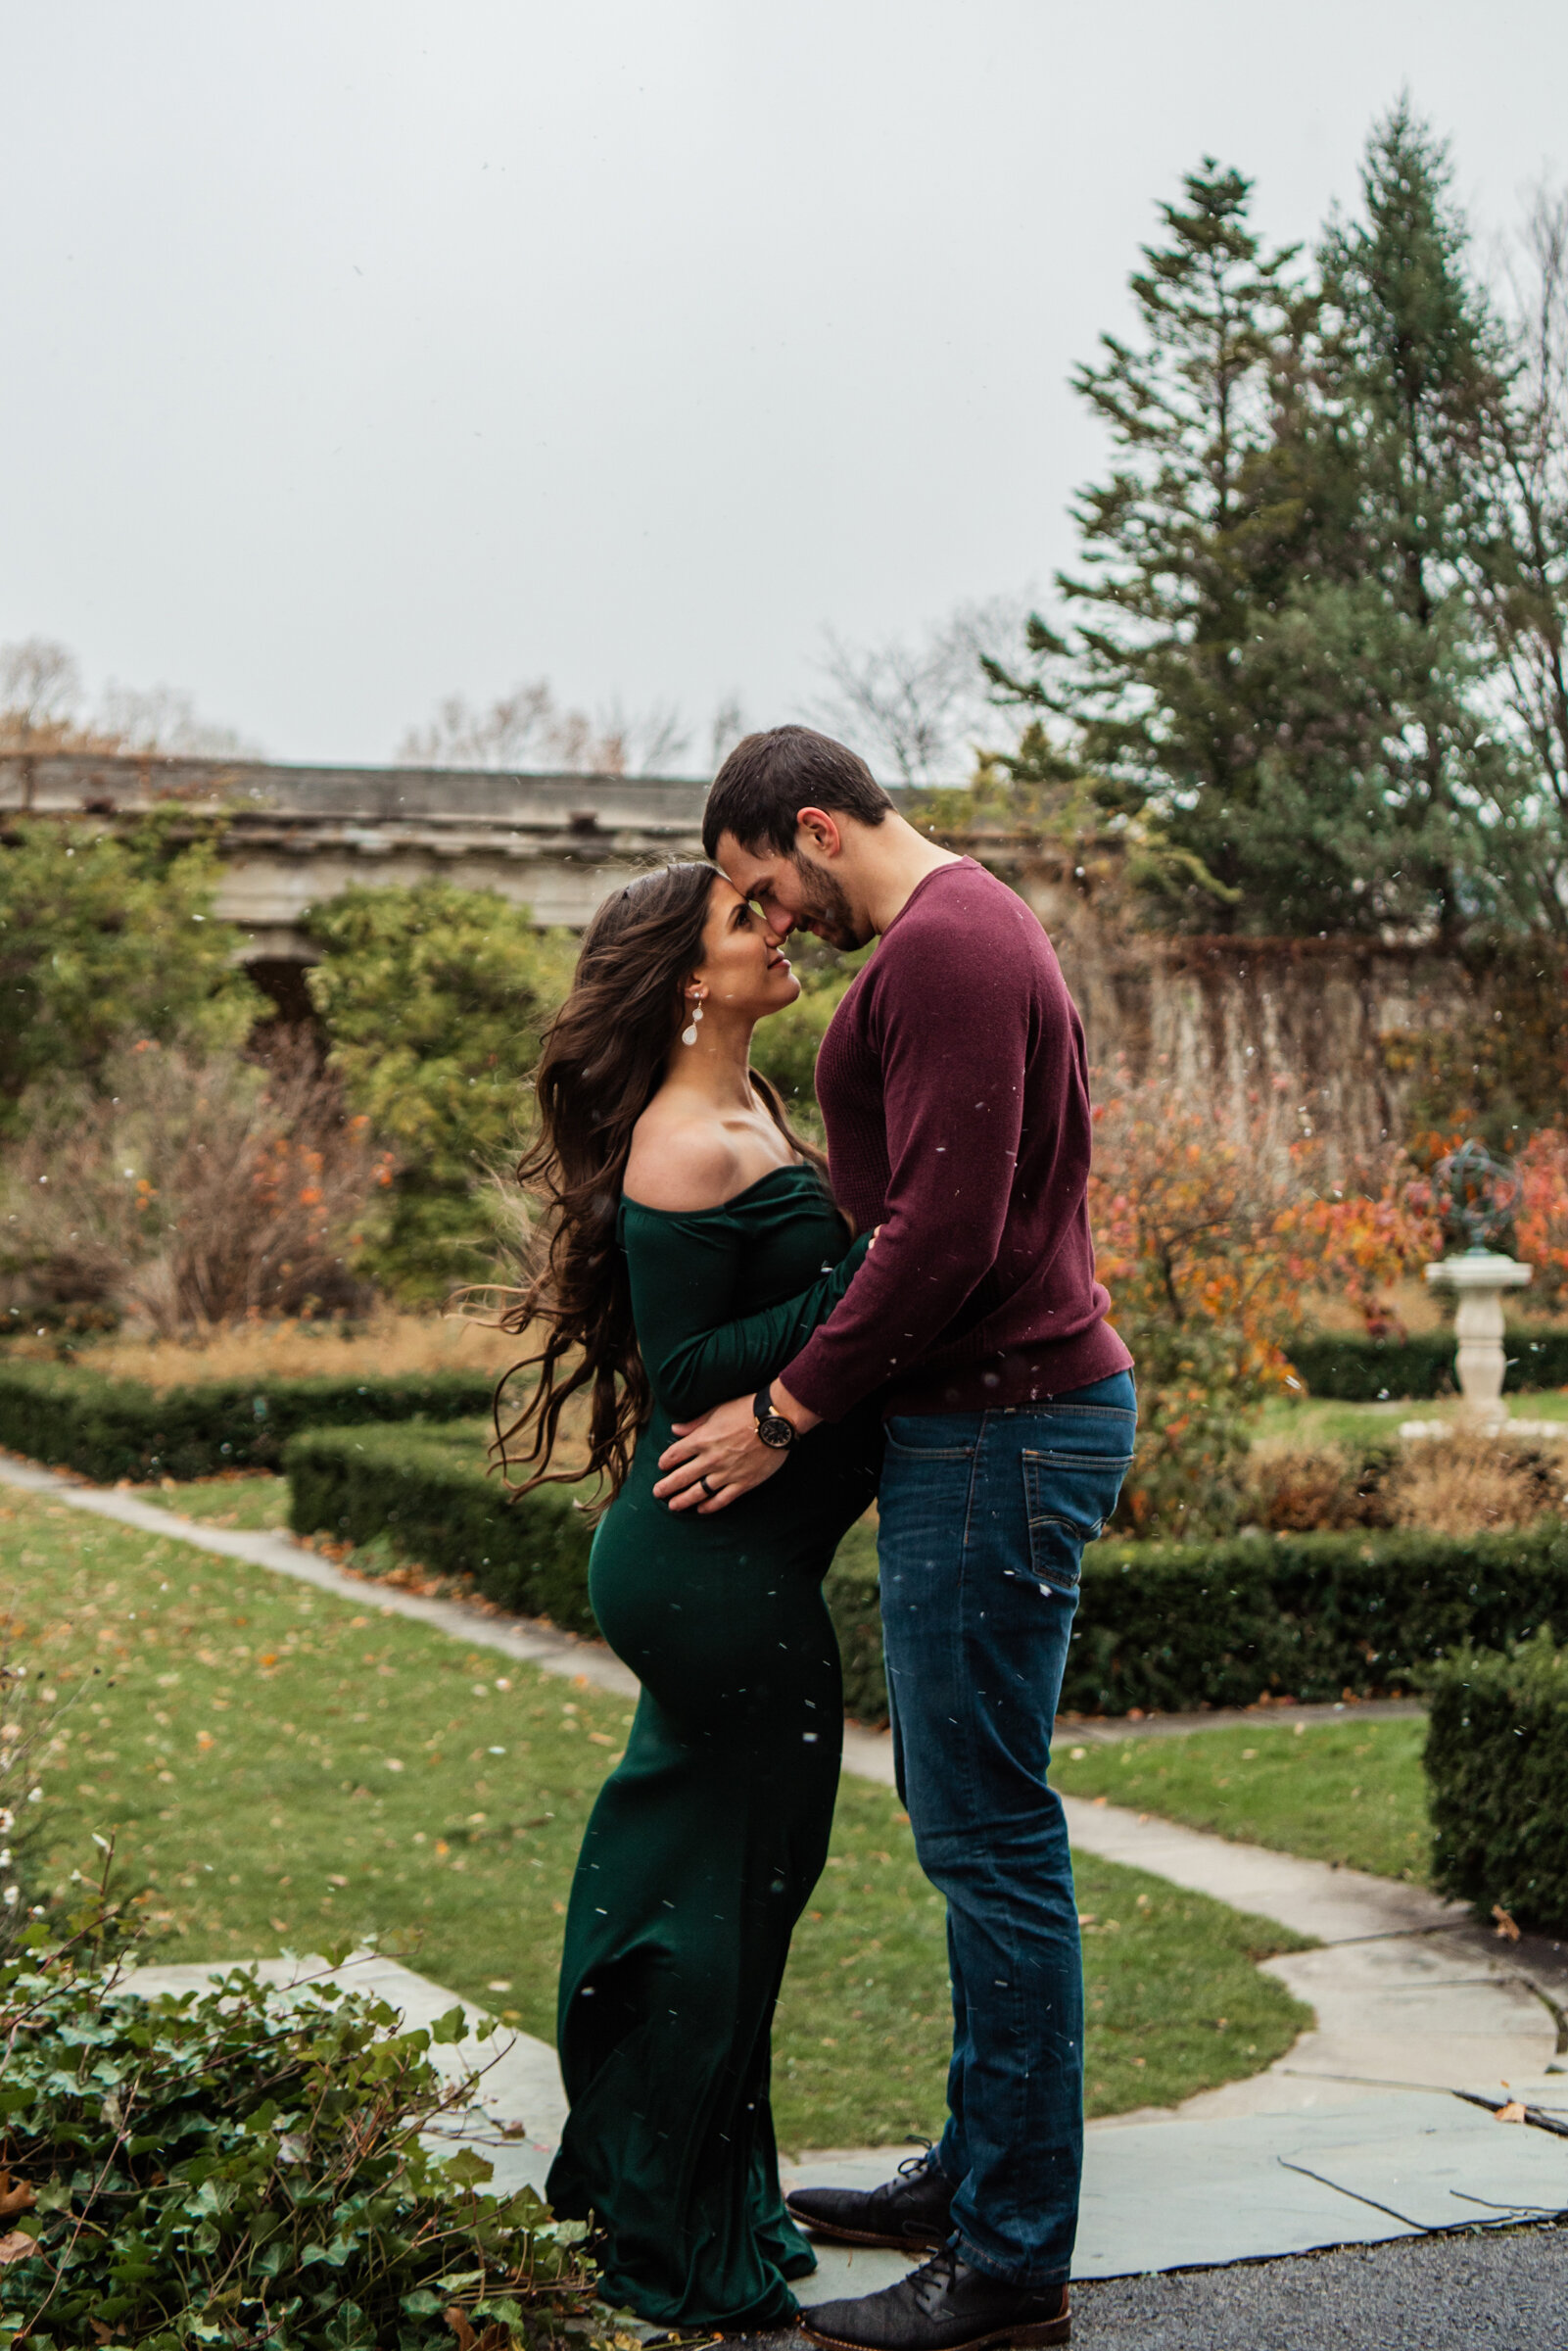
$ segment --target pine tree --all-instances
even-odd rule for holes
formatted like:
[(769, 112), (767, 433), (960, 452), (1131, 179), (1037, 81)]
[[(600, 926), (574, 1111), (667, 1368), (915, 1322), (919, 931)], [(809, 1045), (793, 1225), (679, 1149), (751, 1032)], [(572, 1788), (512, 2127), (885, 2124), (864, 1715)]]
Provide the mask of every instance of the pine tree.
[(1497, 387), (1486, 434), (1486, 463), (1492, 498), (1492, 534), (1470, 558), (1472, 592), (1497, 670), (1499, 711), (1529, 786), (1515, 795), (1504, 825), (1495, 828), (1494, 861), (1524, 929), (1568, 940), (1568, 195), (1541, 192), (1525, 226), (1522, 277), (1512, 282), (1511, 371)]
[[(1085, 569), (1056, 582), (1078, 626), (1064, 635), (1036, 617), (1028, 639), (1040, 672), (1022, 680), (989, 664), (998, 692), (1041, 712), (1008, 765), (1019, 786), (1059, 785), (1071, 770), (1050, 713), (1069, 722), (1073, 758), (1094, 777), (1102, 806), (1150, 818), (1137, 873), (1175, 917), (1203, 928), (1294, 929), (1341, 926), (1360, 915), (1343, 802), (1363, 799), (1346, 749), (1346, 697), (1321, 678), (1320, 636), (1344, 632), (1331, 600), (1347, 571), (1342, 543), (1354, 523), (1353, 468), (1341, 435), (1323, 423), (1314, 376), (1316, 296), (1300, 281), (1295, 249), (1267, 252), (1250, 222), (1251, 183), (1210, 159), (1184, 181), (1184, 203), (1161, 208), (1166, 235), (1130, 281), (1143, 331), (1138, 348), (1107, 336), (1101, 364), (1079, 368), (1073, 383), (1110, 429), (1118, 459), (1110, 481), (1082, 491), (1074, 506)], [(1350, 726), (1357, 752), (1365, 736), (1353, 707)]]
[(1359, 570), (1352, 658), (1364, 695), (1383, 714), (1372, 784), (1387, 844), (1382, 902), (1451, 940), (1497, 901), (1487, 837), (1519, 796), (1517, 770), (1482, 713), (1486, 660), (1467, 581), (1470, 561), (1491, 531), (1483, 445), (1506, 362), (1489, 304), (1468, 273), (1468, 229), (1450, 195), (1451, 171), (1445, 148), (1402, 101), (1371, 135), (1362, 173), (1362, 217), (1330, 231), (1320, 255), (1326, 313), (1325, 369), (1328, 404), (1343, 419), (1357, 460)]
[(1184, 182), (1184, 204), (1163, 208), (1167, 237), (1130, 281), (1144, 331), (1136, 349), (1108, 337), (1103, 361), (1074, 378), (1118, 449), (1113, 477), (1075, 503), (1085, 567), (1056, 583), (1076, 628), (1031, 624), (1038, 675), (1022, 681), (991, 665), (996, 688), (1040, 713), (1010, 765), (1018, 784), (1044, 787), (1075, 764), (1093, 776), (1102, 805), (1142, 817), (1136, 877), (1156, 892), (1166, 916), (1196, 928), (1255, 932), (1436, 931), (1451, 939), (1476, 919), (1502, 912), (1523, 787), (1518, 758), (1485, 719), (1486, 671), (1467, 576), (1491, 527), (1480, 449), (1502, 375), (1497, 330), (1466, 268), (1467, 230), (1450, 198), (1444, 149), (1402, 104), (1369, 140), (1359, 216), (1324, 240), (1318, 283), (1305, 283), (1293, 251), (1266, 253), (1250, 223), (1250, 183), (1209, 162)]

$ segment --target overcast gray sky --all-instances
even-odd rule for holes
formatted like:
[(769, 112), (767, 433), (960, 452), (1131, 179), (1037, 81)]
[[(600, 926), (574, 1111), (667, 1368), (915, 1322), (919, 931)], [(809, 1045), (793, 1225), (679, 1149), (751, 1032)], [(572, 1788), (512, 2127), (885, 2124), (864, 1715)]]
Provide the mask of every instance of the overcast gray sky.
[(797, 712), (825, 623), (873, 641), (1048, 575), (1069, 552), (1064, 502), (1100, 454), (1065, 378), (1123, 312), (1125, 275), (1163, 199), (1206, 150), (1257, 177), (1260, 218), (1274, 234), (1310, 236), (1333, 198), (1351, 199), (1367, 123), (1402, 87), (1453, 141), (1461, 194), (1490, 230), (1511, 222), (1530, 180), (1567, 167), (1568, 11), (1559, 0), (1323, 0), (1288, 8), (1262, 0), (0, 0), (5, 359), (0, 370), (0, 640), (40, 632), (74, 647), (92, 684), (172, 682), (281, 758), (379, 760), (447, 690), (484, 696), (542, 674), (575, 701), (677, 699), (701, 726), (727, 692), (760, 724)]

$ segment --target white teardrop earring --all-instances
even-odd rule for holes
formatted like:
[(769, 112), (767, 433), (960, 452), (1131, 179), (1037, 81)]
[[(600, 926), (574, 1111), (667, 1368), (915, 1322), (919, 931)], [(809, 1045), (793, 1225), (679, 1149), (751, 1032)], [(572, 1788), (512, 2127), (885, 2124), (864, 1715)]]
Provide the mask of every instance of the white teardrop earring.
[(682, 1032), (681, 1040), (687, 1046), (694, 1046), (697, 1041), (697, 1027), (703, 1016), (701, 999), (693, 998), (689, 1025)]

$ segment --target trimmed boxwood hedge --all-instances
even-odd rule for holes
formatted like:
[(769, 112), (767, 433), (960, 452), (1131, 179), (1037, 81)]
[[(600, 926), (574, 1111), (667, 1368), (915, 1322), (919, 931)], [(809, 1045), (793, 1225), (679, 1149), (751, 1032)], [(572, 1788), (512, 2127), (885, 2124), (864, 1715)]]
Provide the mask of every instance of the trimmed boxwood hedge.
[[(1404, 1532), (1245, 1537), (1217, 1545), (1093, 1545), (1084, 1556), (1082, 1593), (1062, 1701), (1066, 1710), (1114, 1714), (1252, 1703), (1261, 1697), (1329, 1700), (1411, 1688), (1436, 1658), (1467, 1641), (1504, 1647), (1554, 1617), (1568, 1622), (1568, 1525), (1554, 1519), (1537, 1528), (1460, 1540)], [(564, 1488), (546, 1489), (510, 1503), (484, 1471), (484, 1429), (411, 1427), (399, 1430), (315, 1431), (296, 1437), (285, 1451), (297, 1531), (327, 1531), (361, 1544), (385, 1532), (399, 1552), (436, 1568), (473, 1572), (487, 1598), (578, 1631), (593, 1631), (586, 1577), (590, 1533)], [(886, 1717), (874, 1532), (864, 1521), (842, 1544), (826, 1588), (844, 1658), (847, 1711), (865, 1721)]]
[[(1455, 1340), (1452, 1331), (1436, 1331), (1394, 1341), (1374, 1341), (1358, 1334), (1336, 1334), (1299, 1340), (1290, 1350), (1293, 1367), (1312, 1397), (1349, 1402), (1369, 1402), (1387, 1399), (1426, 1399), (1454, 1391)], [(1505, 1390), (1513, 1392), (1568, 1386), (1568, 1328), (1515, 1328), (1505, 1332)]]
[[(588, 1559), (593, 1534), (566, 1487), (543, 1487), (511, 1501), (486, 1469), (487, 1423), (434, 1427), (416, 1423), (398, 1429), (313, 1430), (293, 1438), (285, 1449), (292, 1527), (299, 1533), (325, 1532), (360, 1546), (385, 1533), (398, 1554), (441, 1571), (472, 1573), (484, 1598), (522, 1613), (546, 1617), (563, 1629), (589, 1635), (596, 1631), (588, 1593)], [(826, 1592), (838, 1633), (844, 1668), (846, 1712), (860, 1720), (879, 1721), (886, 1714), (874, 1530), (865, 1522), (849, 1531), (830, 1573)]]
[(340, 1377), (209, 1381), (159, 1391), (137, 1381), (114, 1379), (78, 1366), (0, 1365), (0, 1445), (43, 1463), (71, 1467), (99, 1483), (163, 1476), (188, 1480), (233, 1466), (278, 1468), (286, 1439), (309, 1426), (469, 1418), (488, 1410), (493, 1381), (486, 1375), (454, 1372), (354, 1380)]
[(1113, 1713), (1252, 1703), (1263, 1696), (1324, 1701), (1413, 1688), (1437, 1657), (1466, 1642), (1503, 1648), (1555, 1617), (1568, 1622), (1568, 1523), (1554, 1516), (1529, 1528), (1459, 1539), (1415, 1531), (1252, 1535), (1211, 1545), (1098, 1544), (1085, 1553), (1081, 1599), (1062, 1703), (1069, 1709)]
[(398, 1554), (439, 1571), (472, 1574), (483, 1597), (520, 1613), (546, 1617), (565, 1630), (592, 1635), (597, 1632), (588, 1596), (587, 1570), (592, 1532), (565, 1486), (541, 1487), (517, 1502), (508, 1502), (498, 1480), (486, 1474), (488, 1424), (471, 1422), (443, 1425), (414, 1422), (399, 1428), (315, 1429), (299, 1433), (284, 1447), (283, 1463), (290, 1485), (290, 1524), (297, 1533), (318, 1532), (362, 1546), (385, 1534)]
[(1498, 1904), (1520, 1925), (1568, 1932), (1568, 1651), (1558, 1651), (1546, 1629), (1505, 1655), (1464, 1649), (1443, 1662), (1430, 1677), (1431, 1710), (1425, 1755), (1434, 1830), (1434, 1878), (1441, 1891), (1470, 1901), (1484, 1918)]

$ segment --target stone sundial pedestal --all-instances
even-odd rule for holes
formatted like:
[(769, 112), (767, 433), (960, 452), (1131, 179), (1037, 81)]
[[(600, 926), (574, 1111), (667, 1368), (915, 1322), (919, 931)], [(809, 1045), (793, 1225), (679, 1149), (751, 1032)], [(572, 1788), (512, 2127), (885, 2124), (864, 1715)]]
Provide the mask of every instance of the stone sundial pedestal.
[(1433, 1199), (1450, 1253), (1424, 1268), (1427, 1283), (1456, 1292), (1456, 1375), (1462, 1401), (1457, 1423), (1440, 1420), (1407, 1421), (1401, 1425), (1402, 1438), (1427, 1438), (1451, 1434), (1456, 1425), (1481, 1434), (1563, 1435), (1563, 1424), (1511, 1420), (1501, 1398), (1505, 1371), (1503, 1296), (1530, 1283), (1534, 1269), (1492, 1247), (1493, 1241), (1512, 1236), (1512, 1221), (1523, 1194), (1516, 1168), (1472, 1138), (1435, 1164), (1431, 1176)]
[(1501, 1397), (1505, 1370), (1503, 1295), (1506, 1291), (1523, 1287), (1532, 1279), (1532, 1267), (1481, 1246), (1428, 1265), (1424, 1273), (1429, 1284), (1449, 1287), (1456, 1291), (1456, 1374), (1462, 1400), (1462, 1424), (1494, 1434), (1501, 1429), (1509, 1418)]

